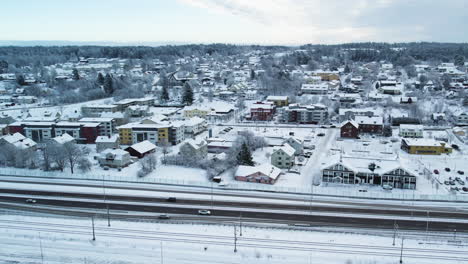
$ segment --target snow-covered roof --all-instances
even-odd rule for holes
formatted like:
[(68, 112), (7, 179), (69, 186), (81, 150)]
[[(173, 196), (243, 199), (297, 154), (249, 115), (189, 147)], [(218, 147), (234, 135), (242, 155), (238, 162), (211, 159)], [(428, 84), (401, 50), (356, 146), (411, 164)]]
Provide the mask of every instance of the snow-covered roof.
[(280, 169), (274, 166), (267, 163), (257, 166), (242, 166), (244, 165), (238, 166), (238, 167), (235, 174), (237, 176), (245, 177), (253, 174), (259, 172), (272, 179), (274, 179), (278, 178), (281, 173)]
[(155, 149), (156, 149), (156, 145), (147, 140), (140, 142), (135, 144), (130, 147), (141, 154), (149, 152)]
[(124, 156), (129, 155), (129, 153), (121, 149), (105, 149), (99, 154), (101, 158), (107, 158), (109, 154), (112, 155), (115, 160), (121, 160)]
[(375, 125), (383, 125), (383, 117), (379, 116), (374, 116), (370, 117), (366, 116), (357, 116), (356, 115), (355, 120), (358, 124)]
[(21, 134), (17, 132), (17, 133), (4, 136), (2, 139), (19, 149), (27, 149), (33, 147), (37, 145), (34, 141), (30, 139), (25, 137)]
[(266, 100), (269, 101), (283, 101), (288, 100), (288, 96), (268, 96)]
[(347, 120), (343, 122), (342, 122), (340, 126), (341, 127), (342, 127), (348, 123), (351, 123), (354, 127), (359, 128), (359, 125), (356, 121), (352, 120)]
[(206, 145), (207, 145), (206, 141), (201, 139), (186, 139), (183, 144), (189, 144), (192, 148), (197, 150)]
[(285, 145), (277, 147), (274, 147), (273, 149), (273, 153), (275, 153), (275, 152), (280, 150), (284, 151), (287, 155), (292, 156), (294, 155), (295, 151), (295, 149), (291, 146), (289, 144), (285, 144)]
[(118, 141), (119, 139), (119, 135), (117, 134), (110, 136), (99, 136), (97, 137), (95, 142), (98, 143), (114, 143)]
[(427, 138), (419, 138), (415, 139), (411, 138), (406, 138), (401, 140), (405, 141), (408, 146), (441, 146), (442, 142), (433, 139)]
[(423, 125), (406, 124), (401, 124), (400, 126), (400, 130), (417, 131), (422, 131), (423, 129)]
[(65, 133), (60, 136), (54, 137), (53, 140), (60, 144), (63, 144), (74, 141), (75, 140), (72, 136), (67, 133)]

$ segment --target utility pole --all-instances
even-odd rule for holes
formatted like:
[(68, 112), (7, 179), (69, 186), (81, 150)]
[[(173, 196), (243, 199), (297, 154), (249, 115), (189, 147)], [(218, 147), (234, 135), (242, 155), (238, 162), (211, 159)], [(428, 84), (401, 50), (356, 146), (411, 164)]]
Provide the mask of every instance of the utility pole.
[(400, 264), (404, 263), (403, 262), (403, 248), (404, 238), (402, 237), (401, 247), (400, 258)]
[(43, 249), (42, 245), (42, 241), (41, 236), (39, 231), (39, 240), (40, 246), (41, 260), (41, 264), (45, 263), (44, 262)]
[(395, 241), (397, 232), (398, 226), (395, 220), (394, 222), (394, 230), (393, 241), (392, 245), (395, 246)]
[(163, 264), (163, 244), (161, 240), (160, 243), (160, 263)]
[(242, 236), (242, 213), (240, 213), (240, 220), (239, 218), (240, 224), (240, 236)]
[(234, 251), (236, 254), (237, 250), (237, 232), (236, 225), (234, 225)]
[(427, 211), (427, 215), (426, 230), (426, 240), (428, 240), (428, 236), (429, 222), (429, 211)]
[(211, 181), (211, 209), (213, 210), (214, 203), (213, 198), (213, 181)]
[(94, 216), (92, 216), (92, 232), (93, 236), (92, 240), (95, 241), (96, 240), (95, 233), (94, 218)]
[(107, 209), (107, 213), (108, 227), (110, 227), (111, 226), (110, 221), (110, 219), (109, 206), (110, 205), (106, 204)]

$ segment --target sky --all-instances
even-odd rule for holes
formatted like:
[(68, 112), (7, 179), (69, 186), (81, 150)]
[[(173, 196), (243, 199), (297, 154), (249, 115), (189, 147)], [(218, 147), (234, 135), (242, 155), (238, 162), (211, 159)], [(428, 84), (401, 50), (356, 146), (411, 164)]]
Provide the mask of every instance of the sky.
[(308, 43), (325, 44), (372, 41), (385, 42), (431, 41), (440, 42), (468, 42), (467, 26), (468, 22), (468, 0), (77, 0), (73, 1), (53, 0), (3, 0), (0, 5), (0, 40), (36, 41), (41, 40), (79, 41), (146, 42), (215, 43), (299, 45)]

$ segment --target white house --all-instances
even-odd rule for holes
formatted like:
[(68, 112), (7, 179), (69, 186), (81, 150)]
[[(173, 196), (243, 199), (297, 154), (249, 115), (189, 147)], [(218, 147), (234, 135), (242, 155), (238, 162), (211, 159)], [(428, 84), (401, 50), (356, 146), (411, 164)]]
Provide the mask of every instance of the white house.
[(119, 149), (105, 149), (100, 153), (98, 157), (98, 161), (101, 166), (105, 166), (115, 168), (120, 168), (128, 166), (131, 162), (131, 158), (129, 152)]
[(401, 124), (399, 128), (399, 135), (400, 137), (411, 138), (422, 138), (423, 136), (423, 126), (421, 125)]
[(294, 164), (295, 157), (294, 156), (295, 152), (294, 148), (287, 144), (279, 147), (275, 147), (271, 156), (271, 164), (279, 168), (286, 169), (290, 169)]
[(96, 144), (96, 148), (97, 152), (100, 152), (106, 149), (118, 149), (119, 147), (119, 135), (117, 134), (110, 136), (99, 136), (97, 137), (95, 142)]

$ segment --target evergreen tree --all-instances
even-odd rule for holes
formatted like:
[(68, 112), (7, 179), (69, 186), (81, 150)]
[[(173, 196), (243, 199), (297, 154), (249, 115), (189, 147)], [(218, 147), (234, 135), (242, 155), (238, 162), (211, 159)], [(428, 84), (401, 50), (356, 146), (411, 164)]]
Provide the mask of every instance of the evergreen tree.
[(98, 85), (104, 85), (104, 75), (103, 77), (102, 73), (98, 73), (97, 79), (96, 81)]
[(20, 75), (17, 76), (16, 80), (19, 85), (25, 85), (25, 80), (24, 76), (20, 74)]
[(465, 57), (461, 55), (456, 55), (454, 59), (454, 64), (457, 66), (464, 66), (465, 61)]
[(254, 164), (252, 156), (250, 151), (246, 143), (244, 142), (242, 145), (240, 150), (237, 156), (237, 164), (240, 165), (250, 166), (254, 166)]
[(256, 78), (256, 74), (254, 70), (252, 68), (250, 75), (250, 77), (252, 80)]
[(4, 60), (0, 60), (0, 74), (2, 73), (6, 73), (8, 70), (8, 66), (9, 68), (8, 62)]
[(80, 76), (78, 71), (75, 67), (72, 72), (72, 76), (73, 80), (79, 80), (80, 78)]
[(192, 105), (194, 98), (193, 91), (191, 87), (188, 83), (185, 83), (184, 88), (182, 99), (182, 103), (186, 104), (187, 105)]
[(344, 73), (350, 73), (351, 71), (350, 67), (348, 66), (350, 65), (346, 65), (344, 69)]
[(162, 87), (161, 100), (164, 101), (170, 100), (169, 99), (169, 94), (168, 92), (167, 87), (168, 86), (164, 85)]
[(112, 94), (114, 91), (113, 80), (111, 75), (107, 73), (104, 79), (104, 90), (106, 94)]

